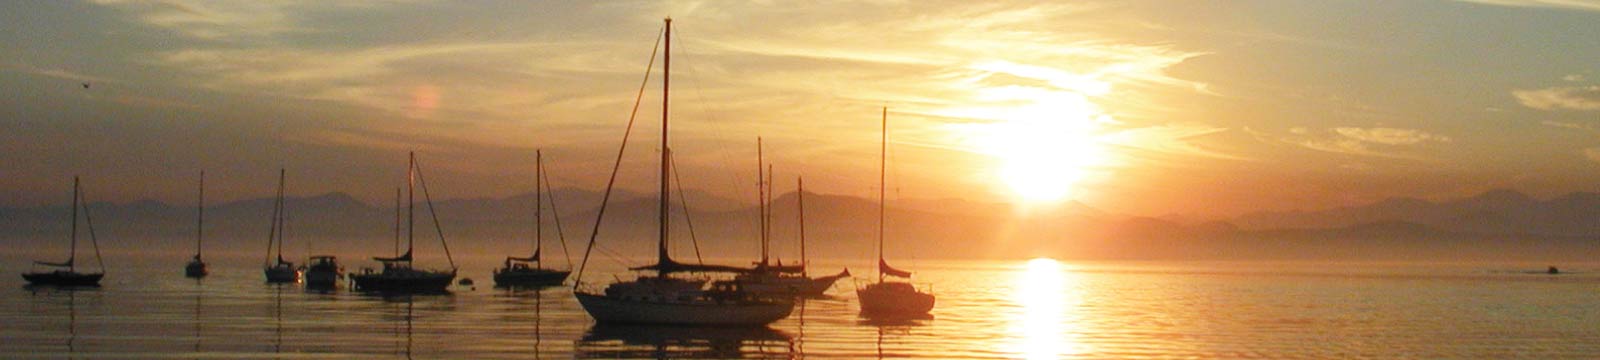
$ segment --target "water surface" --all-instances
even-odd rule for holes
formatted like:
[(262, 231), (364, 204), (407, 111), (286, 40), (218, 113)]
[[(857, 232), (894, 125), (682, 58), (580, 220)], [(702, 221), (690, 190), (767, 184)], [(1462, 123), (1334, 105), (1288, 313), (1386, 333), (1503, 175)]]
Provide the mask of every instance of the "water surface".
[[(1433, 265), (1380, 264), (949, 261), (906, 262), (939, 298), (931, 317), (921, 319), (869, 319), (859, 316), (851, 279), (842, 280), (827, 299), (806, 300), (791, 317), (760, 329), (595, 326), (564, 287), (529, 290), (492, 289), (489, 271), (496, 261), (462, 267), (462, 275), (479, 281), (477, 288), (454, 286), (450, 294), (388, 298), (337, 291), (321, 294), (296, 285), (265, 285), (258, 266), (246, 261), (214, 263), (212, 276), (200, 281), (182, 278), (183, 257), (124, 261), (126, 268), (112, 268), (100, 289), (27, 288), (17, 274), (26, 270), (26, 259), (7, 259), (0, 294), (0, 358), (124, 357), (129, 358), (265, 357), (270, 358), (938, 358), (942, 359), (1175, 358), (1594, 358), (1600, 354), (1600, 274), (1593, 265), (1568, 266), (1566, 275), (1544, 275), (1536, 264), (1455, 264)], [(587, 276), (591, 281), (622, 273), (602, 265)], [(821, 261), (816, 272), (835, 273), (841, 264)], [(870, 268), (851, 264), (859, 282), (870, 276)]]

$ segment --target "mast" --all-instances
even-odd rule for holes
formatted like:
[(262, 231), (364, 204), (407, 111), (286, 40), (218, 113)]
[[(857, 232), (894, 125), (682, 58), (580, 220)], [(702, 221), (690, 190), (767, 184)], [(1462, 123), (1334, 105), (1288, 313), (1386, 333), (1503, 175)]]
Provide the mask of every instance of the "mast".
[(763, 168), (764, 164), (762, 138), (758, 136), (758, 208), (759, 228), (758, 226), (761, 254), (761, 260), (760, 265), (764, 266), (768, 264), (769, 256), (768, 220), (767, 215), (766, 175)]
[[(542, 209), (543, 205), (542, 198), (542, 187), (543, 182), (542, 171), (542, 150), (536, 150), (536, 181), (535, 185), (536, 189), (535, 194), (536, 199), (535, 216), (536, 235), (535, 238), (535, 256), (539, 256), (542, 249)], [(537, 264), (543, 263), (536, 258)]]
[(797, 177), (797, 196), (799, 219), (799, 225), (801, 265), (801, 276), (808, 277), (807, 271), (808, 265), (806, 254), (806, 243), (804, 215), (804, 198), (803, 177)]
[(767, 204), (762, 215), (763, 221), (766, 225), (763, 230), (763, 263), (766, 263), (770, 249), (771, 233), (772, 221), (771, 216), (774, 204), (772, 200), (773, 192), (772, 188), (773, 184), (774, 173), (770, 162), (766, 169), (766, 177), (763, 181), (765, 189), (765, 193), (764, 200)]
[(278, 192), (278, 208), (275, 225), (277, 240), (277, 259), (279, 264), (284, 263), (282, 256), (283, 240), (285, 233), (284, 226), (286, 214), (286, 200), (284, 199), (285, 193), (286, 169), (280, 169), (280, 184)]
[(666, 18), (664, 34), (665, 43), (664, 50), (662, 117), (660, 174), (659, 209), (658, 257), (658, 265), (665, 267), (671, 261), (668, 252), (669, 220), (669, 191), (670, 151), (668, 136), (670, 66), (671, 18)]
[(880, 203), (878, 227), (878, 254), (879, 264), (877, 273), (879, 282), (882, 283), (884, 275), (882, 268), (884, 261), (884, 238), (886, 199), (885, 192), (886, 180), (886, 167), (887, 109), (885, 106), (882, 111), (880, 153), (880, 180), (879, 203)]
[(409, 153), (408, 177), (407, 190), (407, 245), (408, 245), (406, 254), (411, 255), (414, 248), (414, 195), (415, 173), (416, 168), (414, 151)]
[(396, 189), (395, 203), (394, 232), (394, 256), (399, 257), (398, 245), (400, 241), (401, 225), (400, 227), (401, 219), (401, 190), (398, 186)]
[(203, 226), (203, 217), (205, 204), (204, 199), (204, 177), (205, 173), (202, 169), (200, 173), (199, 190), (197, 213), (196, 253), (195, 260), (199, 260), (201, 258), (202, 250)]
[(77, 213), (80, 198), (79, 188), (80, 190), (80, 182), (78, 176), (74, 176), (73, 198), (70, 204), (71, 207), (72, 221), (69, 250), (69, 257), (67, 264), (69, 271), (75, 271), (75, 254), (77, 227)]

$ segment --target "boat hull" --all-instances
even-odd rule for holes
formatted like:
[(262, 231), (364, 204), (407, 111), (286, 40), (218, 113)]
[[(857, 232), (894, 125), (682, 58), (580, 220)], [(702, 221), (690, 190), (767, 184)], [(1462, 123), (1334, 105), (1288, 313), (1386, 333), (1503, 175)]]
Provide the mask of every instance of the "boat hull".
[(833, 276), (810, 278), (796, 276), (794, 277), (769, 277), (741, 279), (741, 285), (744, 290), (757, 294), (770, 296), (777, 295), (815, 297), (823, 295), (841, 277)]
[(561, 285), (570, 274), (570, 271), (535, 269), (530, 269), (526, 270), (517, 270), (499, 271), (494, 274), (495, 285), (500, 287), (517, 286), (550, 286)]
[(185, 276), (191, 278), (201, 278), (208, 275), (207, 265), (204, 262), (192, 261), (185, 266)]
[(264, 270), (267, 283), (290, 283), (299, 281), (299, 272), (292, 268), (286, 267), (269, 267)]
[(306, 271), (304, 275), (305, 283), (307, 287), (328, 288), (336, 287), (341, 276), (338, 271), (310, 269)]
[(779, 300), (733, 304), (699, 303), (678, 303), (635, 300), (625, 300), (601, 295), (582, 293), (574, 293), (582, 306), (598, 323), (613, 324), (638, 324), (696, 326), (753, 326), (766, 325), (786, 317), (793, 311), (794, 302)]
[(104, 275), (103, 273), (81, 273), (65, 271), (56, 271), (52, 272), (32, 273), (25, 273), (21, 276), (32, 285), (78, 286), (99, 286), (100, 281)]
[(928, 314), (934, 306), (935, 300), (933, 295), (917, 291), (909, 284), (900, 283), (881, 283), (870, 285), (857, 291), (862, 313), (869, 315), (921, 315)]
[(360, 291), (390, 293), (443, 293), (455, 277), (455, 273), (417, 272), (403, 275), (383, 274), (384, 273), (351, 275), (356, 290)]

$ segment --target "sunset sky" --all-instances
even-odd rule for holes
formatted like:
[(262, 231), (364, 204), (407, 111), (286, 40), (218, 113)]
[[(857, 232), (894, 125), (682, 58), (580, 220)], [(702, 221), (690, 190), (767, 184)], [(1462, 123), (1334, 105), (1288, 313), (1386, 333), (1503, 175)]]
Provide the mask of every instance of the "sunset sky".
[[(1443, 200), (1506, 187), (1541, 197), (1596, 189), (1600, 181), (1600, 2), (1582, 0), (1007, 2), (1003, 1), (695, 2), (216, 1), (99, 1), (6, 1), (0, 9), (0, 206), (61, 205), (68, 196), (70, 176), (81, 173), (91, 200), (192, 202), (195, 177), (204, 169), (213, 202), (270, 196), (278, 167), (288, 168), (290, 194), (306, 195), (342, 191), (381, 205), (404, 179), (406, 150), (417, 149), (436, 198), (497, 197), (532, 191), (533, 150), (543, 148), (555, 186), (602, 189), (665, 16), (673, 18), (672, 145), (687, 187), (754, 202), (756, 136), (762, 136), (785, 193), (802, 174), (810, 191), (865, 196), (876, 194), (880, 108), (889, 107), (891, 196), (1041, 204), (1070, 198), (1108, 211), (1145, 215), (1225, 216), (1260, 210), (1319, 209), (1404, 196)], [(622, 187), (653, 190), (661, 96), (658, 58), (623, 169)]]

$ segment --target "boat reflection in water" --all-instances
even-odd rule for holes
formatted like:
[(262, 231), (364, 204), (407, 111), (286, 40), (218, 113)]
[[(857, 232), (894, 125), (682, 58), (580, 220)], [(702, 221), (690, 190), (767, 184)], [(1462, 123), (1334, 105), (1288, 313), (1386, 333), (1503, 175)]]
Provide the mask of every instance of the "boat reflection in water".
[(602, 323), (592, 326), (579, 342), (576, 350), (578, 358), (692, 358), (715, 359), (738, 358), (792, 358), (799, 355), (795, 350), (796, 342), (789, 334), (767, 327), (705, 327), (609, 324)]

